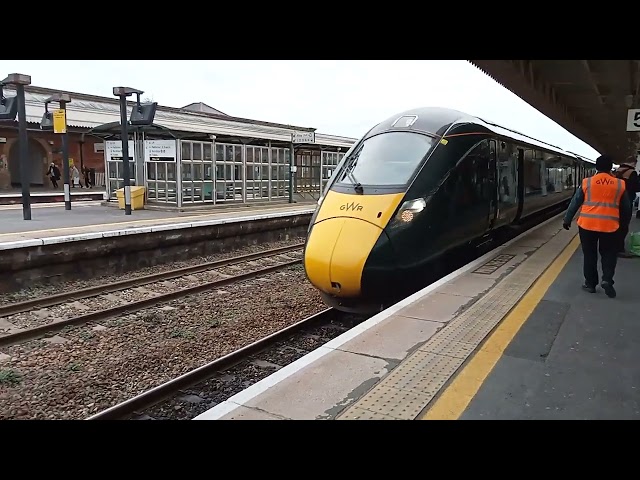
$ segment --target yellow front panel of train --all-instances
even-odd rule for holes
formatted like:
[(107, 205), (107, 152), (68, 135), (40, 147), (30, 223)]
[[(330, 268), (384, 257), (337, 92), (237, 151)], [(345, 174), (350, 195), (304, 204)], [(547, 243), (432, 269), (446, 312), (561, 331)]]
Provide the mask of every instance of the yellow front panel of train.
[(345, 218), (338, 218), (336, 219), (328, 220), (315, 225), (307, 241), (305, 249), (304, 264), (307, 275), (312, 284), (317, 288), (330, 294), (333, 290), (331, 284), (331, 259), (337, 242), (344, 223)]
[(371, 250), (382, 233), (382, 229), (365, 221), (351, 218), (340, 217), (327, 219), (315, 225), (307, 243), (305, 254), (305, 268), (309, 279), (315, 287), (327, 293), (346, 297), (359, 295), (361, 288), (361, 279), (363, 268)]
[(364, 266), (373, 247), (382, 233), (380, 228), (362, 220), (348, 218), (344, 219), (335, 219), (327, 220), (324, 224), (340, 220), (344, 222), (331, 259), (331, 282), (340, 286), (339, 290), (335, 289), (334, 293), (340, 296), (349, 297), (358, 295), (361, 291), (361, 279)]
[(369, 254), (404, 195), (403, 193), (387, 195), (348, 195), (330, 191), (323, 202), (307, 242), (305, 253), (305, 269), (312, 284), (317, 288), (329, 294), (346, 297), (356, 296), (360, 294), (362, 273)]
[(315, 222), (316, 224), (326, 219), (334, 217), (349, 217), (365, 220), (381, 228), (385, 227), (405, 194), (403, 193), (380, 195), (369, 195), (343, 194), (329, 190), (322, 204)]

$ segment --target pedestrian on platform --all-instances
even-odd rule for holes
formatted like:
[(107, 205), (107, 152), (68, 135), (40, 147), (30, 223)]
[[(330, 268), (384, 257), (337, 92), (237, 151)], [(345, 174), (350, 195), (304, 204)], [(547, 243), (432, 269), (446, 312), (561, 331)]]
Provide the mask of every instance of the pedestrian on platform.
[(92, 186), (90, 176), (90, 171), (88, 167), (84, 167), (83, 172), (85, 182), (85, 186), (88, 188), (92, 188)]
[(57, 189), (58, 185), (57, 181), (59, 180), (60, 176), (58, 167), (56, 166), (54, 162), (51, 162), (50, 166), (47, 173), (51, 181), (54, 188)]
[(631, 203), (625, 191), (625, 183), (611, 174), (613, 163), (612, 158), (607, 155), (601, 155), (596, 161), (596, 174), (583, 180), (581, 187), (577, 189), (563, 220), (563, 228), (569, 230), (571, 222), (575, 214), (579, 211), (577, 223), (579, 228), (579, 233), (583, 254), (583, 270), (585, 281), (582, 288), (591, 293), (595, 293), (598, 282), (598, 250), (600, 254), (602, 269), (602, 281), (601, 285), (608, 297), (613, 298), (617, 295), (614, 286), (614, 276), (616, 268), (620, 226), (629, 223), (631, 215)]
[(72, 188), (78, 187), (82, 188), (81, 184), (80, 183), (80, 173), (78, 169), (74, 164), (71, 169), (72, 179)]
[[(632, 209), (637, 194), (640, 190), (640, 180), (636, 171), (637, 159), (633, 156), (629, 156), (619, 167), (615, 172), (615, 176), (625, 182), (626, 190), (632, 204)], [(630, 223), (622, 224), (621, 223), (618, 247), (618, 255), (621, 257), (634, 257), (625, 251), (625, 241), (629, 233), (629, 227)], [(629, 222), (631, 219), (630, 215)]]

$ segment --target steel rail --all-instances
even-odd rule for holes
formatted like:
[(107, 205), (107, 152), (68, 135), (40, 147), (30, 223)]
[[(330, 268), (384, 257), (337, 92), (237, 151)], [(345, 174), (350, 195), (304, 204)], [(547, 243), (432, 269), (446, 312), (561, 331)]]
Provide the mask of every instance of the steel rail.
[(286, 253), (303, 248), (304, 243), (288, 246), (216, 261), (209, 262), (197, 265), (179, 268), (164, 272), (157, 273), (107, 284), (99, 285), (73, 291), (37, 298), (0, 306), (0, 317), (6, 316), (31, 310), (60, 304), (72, 300), (78, 300), (88, 298), (102, 294), (109, 293), (160, 281), (167, 280), (191, 274), (199, 273), (209, 270), (262, 258)]
[(227, 369), (241, 362), (252, 355), (279, 341), (283, 340), (315, 323), (322, 323), (332, 318), (336, 313), (342, 314), (332, 308), (328, 308), (235, 351), (190, 371), (182, 375), (143, 392), (138, 395), (90, 416), (85, 420), (112, 420), (121, 419), (138, 411), (153, 406), (183, 389), (211, 378), (214, 374)]
[(102, 310), (17, 331), (0, 336), (0, 347), (39, 337), (46, 333), (59, 330), (67, 326), (76, 325), (108, 319), (123, 313), (131, 313), (182, 297), (218, 287), (235, 283), (279, 270), (302, 262), (301, 258), (240, 274), (163, 294), (156, 296)]

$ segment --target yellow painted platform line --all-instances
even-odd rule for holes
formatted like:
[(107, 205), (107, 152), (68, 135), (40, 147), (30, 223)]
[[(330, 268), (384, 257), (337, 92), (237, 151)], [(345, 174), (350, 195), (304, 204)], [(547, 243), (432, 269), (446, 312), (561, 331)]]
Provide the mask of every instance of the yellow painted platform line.
[(456, 420), (462, 415), (478, 391), (501, 357), (503, 353), (565, 266), (580, 244), (577, 234), (563, 251), (538, 279), (524, 296), (505, 318), (480, 349), (476, 352), (468, 363), (455, 377), (453, 381), (443, 392), (430, 409), (419, 420)]

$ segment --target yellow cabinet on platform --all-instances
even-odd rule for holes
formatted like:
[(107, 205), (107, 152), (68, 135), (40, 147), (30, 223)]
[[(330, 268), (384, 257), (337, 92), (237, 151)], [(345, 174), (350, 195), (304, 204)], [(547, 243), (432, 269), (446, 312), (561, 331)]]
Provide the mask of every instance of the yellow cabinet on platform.
[[(130, 186), (131, 194), (131, 206), (132, 210), (140, 210), (144, 208), (145, 187), (141, 186)], [(118, 202), (119, 209), (124, 210), (125, 208), (124, 192), (124, 188), (116, 190), (116, 194)]]

